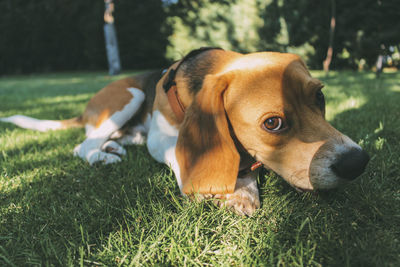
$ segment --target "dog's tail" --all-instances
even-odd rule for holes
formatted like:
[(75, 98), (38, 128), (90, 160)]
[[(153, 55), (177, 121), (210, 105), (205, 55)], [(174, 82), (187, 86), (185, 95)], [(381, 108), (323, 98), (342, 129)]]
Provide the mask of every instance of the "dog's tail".
[(22, 128), (35, 130), (45, 132), (45, 131), (62, 129), (66, 129), (76, 127), (83, 127), (84, 123), (81, 116), (65, 120), (41, 120), (26, 116), (22, 115), (13, 115), (13, 116), (2, 118), (0, 118), (0, 121), (12, 123)]

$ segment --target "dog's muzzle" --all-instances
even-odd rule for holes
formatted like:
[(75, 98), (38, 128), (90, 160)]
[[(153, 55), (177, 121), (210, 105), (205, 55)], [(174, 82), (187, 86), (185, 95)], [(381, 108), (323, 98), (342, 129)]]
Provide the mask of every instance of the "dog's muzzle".
[(330, 189), (336, 187), (344, 182), (353, 180), (362, 174), (365, 170), (370, 158), (366, 152), (359, 146), (347, 137), (344, 137), (345, 142), (335, 143), (327, 143), (321, 147), (312, 160), (310, 168), (310, 181), (314, 189)]
[(339, 177), (343, 179), (349, 180), (353, 180), (359, 176), (363, 173), (369, 161), (369, 156), (363, 149), (353, 148), (348, 151), (340, 155), (336, 162), (332, 164), (331, 168), (335, 174)]

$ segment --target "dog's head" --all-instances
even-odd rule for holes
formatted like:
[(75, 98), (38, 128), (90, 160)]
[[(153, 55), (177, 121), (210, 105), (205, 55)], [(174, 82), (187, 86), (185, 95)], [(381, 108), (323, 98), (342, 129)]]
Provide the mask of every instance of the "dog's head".
[(301, 190), (331, 189), (346, 181), (354, 179), (364, 171), (369, 159), (368, 155), (351, 139), (334, 128), (325, 119), (325, 99), (321, 90), (323, 86), (321, 82), (311, 76), (302, 60), (297, 55), (276, 53), (255, 53), (237, 57), (226, 64), (217, 73), (206, 76), (202, 84), (202, 89), (198, 92), (189, 108), (180, 132), (177, 150), (178, 160), (184, 163), (181, 168), (187, 193), (193, 190), (217, 192), (219, 187), (232, 192), (236, 178), (240, 158), (229, 130), (229, 123), (235, 135), (247, 152), (266, 167), (276, 172), (294, 187)]

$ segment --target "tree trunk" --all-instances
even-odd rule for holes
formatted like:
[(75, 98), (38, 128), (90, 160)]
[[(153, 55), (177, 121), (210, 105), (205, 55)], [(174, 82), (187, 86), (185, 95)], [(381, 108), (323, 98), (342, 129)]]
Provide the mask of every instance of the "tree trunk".
[(109, 67), (109, 75), (115, 75), (121, 73), (121, 67), (119, 55), (117, 38), (114, 23), (114, 18), (112, 14), (114, 10), (114, 4), (112, 0), (105, 0), (105, 7), (104, 20), (105, 22), (104, 27), (104, 31), (106, 47), (107, 56)]
[(329, 72), (329, 67), (332, 60), (333, 52), (333, 46), (334, 34), (336, 23), (336, 5), (335, 0), (331, 0), (331, 18), (330, 27), (329, 44), (327, 52), (326, 58), (323, 62), (323, 68), (326, 74), (327, 73)]

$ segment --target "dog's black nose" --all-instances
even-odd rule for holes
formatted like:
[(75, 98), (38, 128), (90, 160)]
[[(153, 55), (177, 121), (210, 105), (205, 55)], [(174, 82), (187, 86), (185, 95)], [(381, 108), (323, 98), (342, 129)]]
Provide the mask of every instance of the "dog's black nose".
[(350, 180), (354, 179), (363, 173), (367, 164), (369, 160), (368, 154), (364, 151), (357, 148), (353, 148), (348, 151), (342, 154), (338, 159), (331, 167), (335, 174), (344, 179)]

